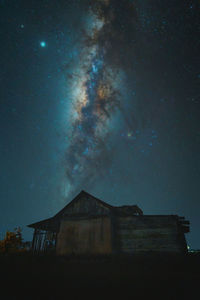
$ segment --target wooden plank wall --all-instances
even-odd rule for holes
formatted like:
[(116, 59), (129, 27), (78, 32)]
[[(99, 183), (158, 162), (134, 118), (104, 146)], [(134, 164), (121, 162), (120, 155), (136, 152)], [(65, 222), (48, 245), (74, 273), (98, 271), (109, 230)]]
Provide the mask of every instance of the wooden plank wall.
[[(134, 253), (150, 251), (163, 252), (171, 252), (178, 253), (184, 251), (184, 247), (183, 243), (180, 238), (180, 234), (178, 224), (178, 220), (177, 216), (131, 216), (129, 217), (119, 217), (117, 224), (117, 236), (120, 252), (125, 253)], [(184, 238), (184, 234), (182, 233), (182, 234)]]
[(58, 255), (79, 254), (108, 254), (112, 252), (111, 233), (111, 222), (109, 217), (100, 217), (92, 218), (88, 219), (64, 220), (61, 222), (60, 231), (58, 235), (57, 241), (56, 252)]
[(56, 239), (57, 233), (53, 232), (43, 231), (44, 230), (35, 229), (32, 244), (32, 252), (35, 254), (39, 254), (43, 252), (50, 252), (55, 251), (56, 243)]

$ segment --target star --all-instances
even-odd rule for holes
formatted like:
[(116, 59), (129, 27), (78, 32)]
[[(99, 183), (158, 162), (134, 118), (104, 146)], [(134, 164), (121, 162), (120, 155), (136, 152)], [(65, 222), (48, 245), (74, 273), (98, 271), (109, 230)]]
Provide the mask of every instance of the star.
[(46, 42), (45, 41), (41, 41), (40, 44), (40, 45), (42, 48), (46, 47)]

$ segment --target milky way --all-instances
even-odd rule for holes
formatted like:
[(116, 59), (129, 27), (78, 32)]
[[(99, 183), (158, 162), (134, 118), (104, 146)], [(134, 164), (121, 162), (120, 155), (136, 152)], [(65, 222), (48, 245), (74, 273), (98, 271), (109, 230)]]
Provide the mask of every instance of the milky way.
[[(101, 0), (94, 3), (87, 3), (88, 7), (86, 25), (83, 31), (84, 36), (78, 62), (77, 61), (72, 72), (68, 78), (68, 84), (71, 85), (70, 94), (71, 100), (71, 106), (69, 110), (70, 118), (70, 131), (68, 135), (69, 141), (68, 147), (66, 153), (66, 170), (68, 186), (67, 191), (69, 192), (78, 186), (83, 187), (85, 183), (93, 182), (96, 177), (109, 167), (112, 155), (109, 143), (109, 136), (112, 135), (112, 128), (114, 124), (116, 116), (116, 111), (120, 111), (123, 115), (122, 94), (121, 88), (128, 68), (128, 64), (127, 60), (132, 52), (125, 47), (127, 39), (127, 33), (133, 33), (134, 23), (134, 10), (132, 5), (127, 1), (115, 1)], [(121, 14), (122, 9), (128, 12), (124, 20)]]
[[(83, 189), (112, 205), (129, 205), (136, 204), (143, 209), (145, 214), (176, 214), (184, 216), (191, 221), (191, 233), (188, 240), (191, 247), (199, 249), (200, 204), (199, 200), (200, 192), (199, 184), (200, 164), (200, 116), (200, 66), (199, 62), (200, 42), (199, 36), (200, 1), (124, 0), (101, 1), (97, 0), (43, 0), (21, 1), (0, 1), (1, 40), (0, 70), (1, 100), (0, 118), (1, 124), (1, 181), (0, 237), (3, 237), (6, 231), (22, 225), (25, 231), (26, 225), (52, 216)], [(25, 238), (31, 240), (33, 231), (27, 231)]]

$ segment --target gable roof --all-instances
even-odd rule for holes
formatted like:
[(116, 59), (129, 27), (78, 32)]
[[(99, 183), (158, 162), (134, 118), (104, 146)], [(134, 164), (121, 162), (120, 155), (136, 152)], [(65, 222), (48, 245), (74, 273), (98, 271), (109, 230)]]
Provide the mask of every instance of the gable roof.
[(113, 206), (97, 198), (83, 190), (77, 195), (77, 196), (62, 209), (56, 214), (52, 217), (38, 222), (27, 225), (29, 227), (41, 229), (43, 230), (52, 229), (58, 230), (60, 220), (64, 214), (64, 212), (78, 201), (83, 197), (85, 197), (85, 196), (91, 200), (91, 201), (94, 200), (102, 206), (103, 206), (108, 209), (116, 215), (120, 216), (121, 215), (132, 215), (137, 214), (142, 215), (143, 213), (141, 209), (136, 205), (115, 206)]
[[(100, 204), (109, 209), (111, 209), (114, 207), (107, 203), (97, 198), (83, 190), (80, 193), (62, 209), (52, 217), (44, 220), (27, 225), (28, 227), (35, 228), (39, 228), (43, 230), (50, 227), (52, 228), (53, 227), (53, 223), (55, 222), (57, 223), (59, 219), (63, 216), (64, 212), (77, 201), (83, 197), (85, 196), (91, 199), (96, 201)], [(56, 227), (57, 229), (57, 226)]]
[(96, 202), (106, 207), (107, 208), (111, 209), (114, 207), (105, 202), (97, 198), (83, 190), (77, 195), (77, 196), (62, 209), (55, 215), (53, 216), (56, 218), (61, 217), (66, 209), (73, 205), (74, 203), (75, 202), (79, 200), (81, 198), (85, 196), (90, 198), (92, 200), (98, 201)]

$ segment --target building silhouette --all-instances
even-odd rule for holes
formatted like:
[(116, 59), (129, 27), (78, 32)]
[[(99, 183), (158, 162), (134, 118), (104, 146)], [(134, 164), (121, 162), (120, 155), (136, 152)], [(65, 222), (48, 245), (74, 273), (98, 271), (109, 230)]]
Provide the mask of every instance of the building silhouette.
[(28, 227), (34, 228), (32, 247), (33, 253), (44, 253), (53, 252), (58, 255), (67, 255), (76, 254), (80, 255), (89, 254), (93, 255), (121, 253), (126, 254), (133, 254), (150, 252), (163, 253), (183, 253), (187, 252), (187, 246), (185, 238), (185, 233), (189, 232), (189, 222), (183, 217), (176, 215), (144, 215), (141, 209), (136, 205), (113, 206), (106, 203), (82, 190), (77, 196), (60, 211), (51, 218), (28, 225)]

